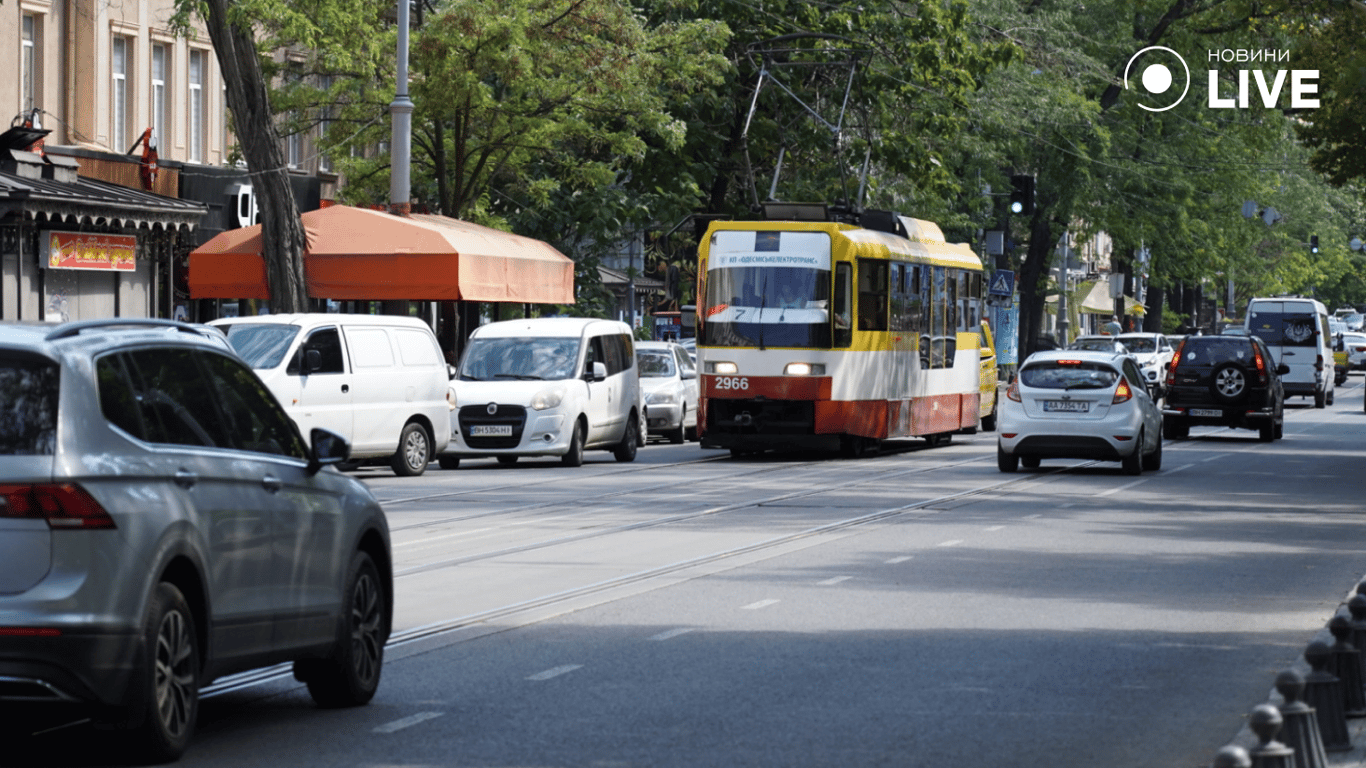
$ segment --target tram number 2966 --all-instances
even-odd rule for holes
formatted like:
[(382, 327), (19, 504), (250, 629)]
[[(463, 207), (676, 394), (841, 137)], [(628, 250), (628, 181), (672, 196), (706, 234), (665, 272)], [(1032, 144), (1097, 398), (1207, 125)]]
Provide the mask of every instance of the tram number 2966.
[(749, 390), (749, 382), (747, 377), (733, 377), (721, 376), (715, 378), (713, 383), (716, 390)]

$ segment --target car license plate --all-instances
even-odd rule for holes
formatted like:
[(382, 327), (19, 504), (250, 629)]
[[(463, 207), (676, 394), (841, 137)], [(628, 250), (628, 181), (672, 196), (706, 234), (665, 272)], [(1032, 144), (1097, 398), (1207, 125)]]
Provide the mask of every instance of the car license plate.
[(1222, 410), (1216, 409), (1201, 409), (1193, 408), (1189, 410), (1189, 415), (1195, 417), (1222, 417), (1223, 413)]
[(512, 425), (472, 425), (469, 429), (469, 433), (471, 437), (492, 436), (512, 436)]
[(1089, 402), (1083, 401), (1066, 401), (1044, 400), (1042, 409), (1046, 412), (1056, 412), (1087, 413), (1089, 410)]

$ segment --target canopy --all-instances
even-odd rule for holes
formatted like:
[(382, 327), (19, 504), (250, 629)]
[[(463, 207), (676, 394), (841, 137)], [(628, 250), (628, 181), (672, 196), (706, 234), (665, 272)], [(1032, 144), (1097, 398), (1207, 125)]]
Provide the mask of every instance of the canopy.
[[(306, 237), (305, 272), (309, 297), (339, 300), (460, 300), (527, 303), (573, 303), (574, 262), (544, 242), (443, 216), (417, 214), (407, 217), (350, 206), (331, 206), (302, 214)], [(190, 253), (189, 284), (192, 298), (269, 298), (262, 252), (262, 225), (222, 232)]]
[[(1103, 280), (1082, 284), (1068, 296), (1082, 296), (1082, 300), (1076, 308), (1078, 312), (1087, 314), (1114, 315), (1114, 300), (1109, 293), (1109, 282)], [(1144, 305), (1127, 295), (1123, 297), (1126, 315), (1143, 315), (1146, 311)], [(1052, 294), (1045, 299), (1047, 304), (1057, 306), (1059, 296)]]

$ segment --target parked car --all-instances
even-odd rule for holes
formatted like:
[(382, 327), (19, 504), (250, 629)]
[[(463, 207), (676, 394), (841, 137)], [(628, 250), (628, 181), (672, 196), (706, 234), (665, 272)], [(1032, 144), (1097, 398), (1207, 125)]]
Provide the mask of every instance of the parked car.
[(454, 381), (454, 400), (449, 411), (450, 444), (438, 459), (442, 468), (456, 468), (462, 458), (493, 457), (508, 465), (525, 456), (555, 456), (566, 466), (581, 466), (585, 450), (611, 450), (618, 462), (634, 462), (638, 446), (644, 445), (643, 401), (630, 326), (621, 322), (587, 318), (534, 318), (487, 323), (472, 331)]
[(1338, 383), (1345, 381), (1349, 371), (1366, 370), (1366, 333), (1358, 333), (1348, 332), (1340, 335), (1336, 338), (1334, 347), (1335, 353), (1335, 366), (1341, 370), (1337, 371)]
[(1000, 375), (992, 331), (989, 323), (984, 319), (980, 324), (979, 345), (979, 422), (981, 430), (985, 432), (995, 431), (998, 413), (998, 395)]
[(1135, 332), (1122, 334), (1114, 338), (1122, 343), (1138, 363), (1151, 393), (1156, 396), (1160, 394), (1174, 350), (1164, 335), (1160, 333)]
[(224, 331), (231, 346), (255, 370), (304, 433), (318, 426), (347, 438), (354, 460), (374, 460), (388, 464), (398, 476), (419, 476), (449, 441), (448, 370), (432, 330), (419, 318), (398, 316), (310, 313), (223, 318), (209, 324)]
[(1323, 304), (1315, 299), (1296, 297), (1254, 298), (1249, 301), (1246, 322), (1248, 332), (1262, 339), (1270, 351), (1274, 365), (1286, 364), (1290, 370), (1284, 376), (1283, 386), (1285, 396), (1313, 397), (1315, 408), (1322, 408), (1333, 403), (1335, 378), (1332, 346), (1334, 335), (1330, 329), (1329, 316)]
[(389, 534), (384, 513), (367, 487), (330, 467), (348, 458), (348, 442), (334, 433), (314, 428), (307, 444), (274, 396), (247, 365), (188, 325), (154, 320), (103, 320), (53, 325), (0, 323), (0, 501), (0, 710), (12, 714), (76, 712), (128, 733), (138, 760), (167, 761), (182, 755), (194, 732), (200, 688), (222, 675), (289, 661), (317, 703), (326, 706), (364, 705), (376, 693), (390, 625), (393, 593)]
[(696, 358), (697, 354), (696, 349), (696, 341), (695, 337), (683, 338), (677, 342), (683, 348), (693, 361), (695, 368), (696, 366)]
[(695, 440), (697, 436), (698, 374), (692, 359), (681, 345), (670, 342), (637, 342), (635, 346), (646, 419), (648, 434), (666, 437), (671, 443), (680, 444), (687, 440)]
[(1014, 472), (1021, 463), (1027, 468), (1037, 468), (1043, 459), (1067, 458), (1119, 461), (1126, 473), (1137, 475), (1145, 469), (1155, 471), (1162, 467), (1162, 417), (1154, 400), (1148, 392), (1137, 364), (1129, 355), (1078, 350), (1036, 352), (1026, 359), (1008, 388), (998, 416), (998, 468), (1004, 472)]
[(1168, 437), (1179, 439), (1188, 437), (1192, 425), (1209, 425), (1258, 430), (1261, 440), (1270, 441), (1282, 437), (1284, 418), (1283, 407), (1284, 395), (1282, 377), (1290, 371), (1289, 365), (1276, 363), (1268, 346), (1256, 335), (1187, 336), (1175, 355), (1166, 380), (1166, 397), (1163, 411), (1165, 430)]
[(1108, 352), (1116, 354), (1128, 354), (1129, 350), (1126, 345), (1114, 336), (1106, 335), (1084, 335), (1077, 338), (1067, 346), (1067, 350), (1096, 351)]

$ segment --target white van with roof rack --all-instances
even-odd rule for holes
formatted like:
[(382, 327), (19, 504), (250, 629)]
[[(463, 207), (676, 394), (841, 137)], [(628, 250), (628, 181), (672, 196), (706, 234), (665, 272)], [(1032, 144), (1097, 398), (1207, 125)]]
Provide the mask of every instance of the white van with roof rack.
[(643, 407), (631, 327), (622, 322), (583, 318), (532, 318), (489, 323), (476, 328), (471, 334), (452, 384), (449, 445), (438, 459), (442, 468), (456, 468), (462, 458), (493, 457), (508, 465), (525, 456), (554, 456), (567, 466), (581, 466), (585, 450), (612, 450), (617, 461), (633, 462), (638, 447), (644, 444)]
[(1265, 342), (1273, 356), (1275, 364), (1286, 364), (1291, 371), (1281, 377), (1285, 396), (1313, 397), (1316, 409), (1333, 403), (1335, 378), (1332, 334), (1330, 329), (1329, 314), (1322, 302), (1306, 297), (1270, 297), (1250, 299), (1244, 325), (1248, 333), (1258, 336)]

